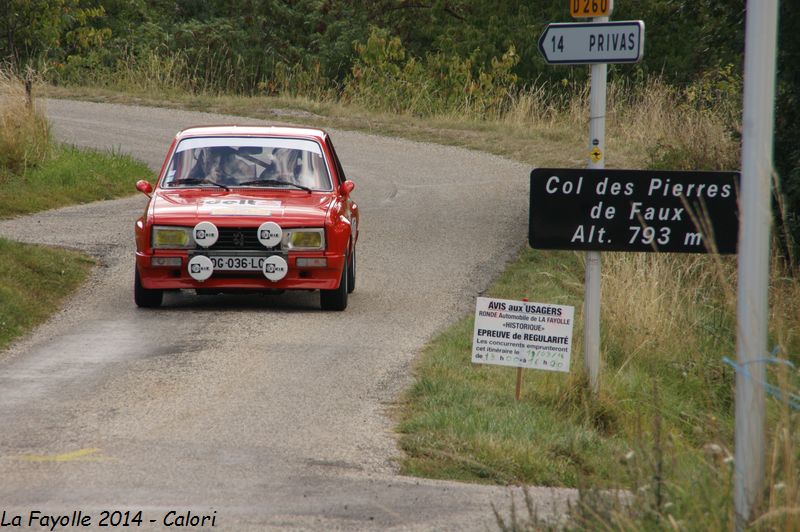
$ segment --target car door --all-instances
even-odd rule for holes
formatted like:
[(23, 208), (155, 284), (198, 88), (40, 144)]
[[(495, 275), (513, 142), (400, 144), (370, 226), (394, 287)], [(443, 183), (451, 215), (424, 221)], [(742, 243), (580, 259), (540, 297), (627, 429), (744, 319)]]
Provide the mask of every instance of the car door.
[[(351, 249), (353, 249), (358, 237), (359, 215), (357, 204), (353, 201), (352, 196), (348, 195), (344, 202), (344, 216), (351, 222)], [(334, 184), (338, 192), (340, 185), (345, 182), (347, 178), (333, 144), (329, 136), (326, 139), (326, 145), (332, 157), (332, 166), (334, 167), (336, 175), (336, 181)]]

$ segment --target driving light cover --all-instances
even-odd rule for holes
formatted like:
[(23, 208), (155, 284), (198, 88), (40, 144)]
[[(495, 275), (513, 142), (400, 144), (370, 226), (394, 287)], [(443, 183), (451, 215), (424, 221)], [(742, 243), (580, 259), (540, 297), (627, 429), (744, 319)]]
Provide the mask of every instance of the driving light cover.
[(152, 247), (161, 249), (165, 248), (170, 249), (186, 249), (194, 247), (194, 243), (191, 236), (191, 228), (187, 227), (163, 226), (153, 226), (152, 231)]
[(212, 260), (203, 255), (196, 255), (189, 260), (187, 267), (190, 277), (197, 281), (202, 282), (210, 278), (214, 270)]
[(268, 248), (274, 247), (281, 243), (283, 236), (283, 232), (280, 226), (274, 222), (268, 221), (263, 223), (259, 226), (257, 234), (259, 242), (264, 246)]
[(301, 229), (285, 229), (285, 247), (289, 250), (323, 250), (325, 246), (324, 229), (320, 228), (305, 228)]

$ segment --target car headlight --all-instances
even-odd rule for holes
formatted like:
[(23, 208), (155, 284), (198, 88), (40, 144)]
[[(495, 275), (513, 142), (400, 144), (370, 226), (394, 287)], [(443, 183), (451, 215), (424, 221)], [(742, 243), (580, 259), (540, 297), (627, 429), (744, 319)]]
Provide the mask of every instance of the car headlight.
[(195, 247), (191, 234), (192, 228), (188, 227), (160, 226), (153, 226), (152, 231), (152, 248), (186, 249)]
[(284, 247), (289, 250), (323, 250), (325, 246), (324, 233), (324, 229), (320, 228), (314, 228), (312, 229), (284, 229)]

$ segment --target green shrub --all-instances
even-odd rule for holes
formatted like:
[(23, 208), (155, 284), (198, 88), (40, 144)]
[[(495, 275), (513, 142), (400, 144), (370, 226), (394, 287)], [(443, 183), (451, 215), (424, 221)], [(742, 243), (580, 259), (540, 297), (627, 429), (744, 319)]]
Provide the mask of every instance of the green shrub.
[(507, 110), (513, 100), (517, 79), (512, 70), (519, 60), (512, 45), (501, 58), (491, 60), (491, 67), (487, 69), (475, 65), (472, 60), (442, 53), (429, 53), (422, 59), (408, 56), (399, 37), (392, 36), (385, 30), (373, 28), (367, 41), (356, 45), (356, 58), (349, 78), (345, 81), (343, 94), (344, 98), (370, 109), (423, 116), (446, 114), (456, 114), (479, 118), (498, 118)]

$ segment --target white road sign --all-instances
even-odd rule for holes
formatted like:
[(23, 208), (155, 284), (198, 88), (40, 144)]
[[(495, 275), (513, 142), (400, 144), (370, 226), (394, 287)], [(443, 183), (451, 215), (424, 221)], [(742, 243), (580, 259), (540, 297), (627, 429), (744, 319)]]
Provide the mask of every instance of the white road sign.
[(548, 25), (538, 41), (539, 48), (547, 63), (554, 64), (628, 63), (635, 63), (642, 59), (644, 48), (644, 21), (622, 21), (620, 22), (594, 23), (552, 23)]
[(472, 356), (472, 363), (491, 364), (555, 371), (568, 372), (570, 365), (570, 356), (574, 315), (574, 307), (542, 303), (529, 302), (479, 297), (476, 303), (475, 323)]

